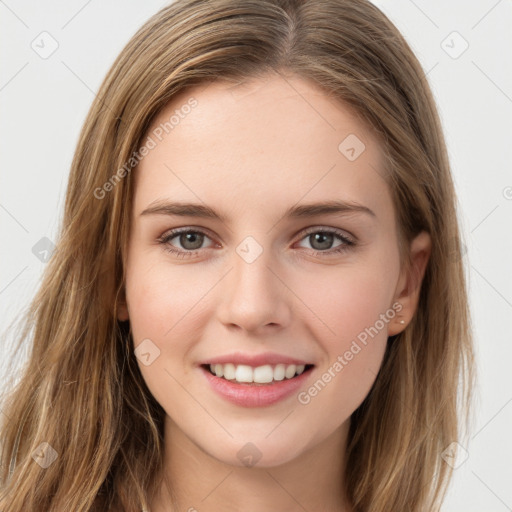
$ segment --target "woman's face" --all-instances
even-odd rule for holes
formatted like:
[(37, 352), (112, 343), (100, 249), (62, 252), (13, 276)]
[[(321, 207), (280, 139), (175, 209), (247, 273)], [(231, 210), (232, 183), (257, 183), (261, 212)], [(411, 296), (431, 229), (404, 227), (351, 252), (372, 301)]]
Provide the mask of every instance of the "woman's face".
[[(360, 121), (309, 82), (272, 76), (235, 87), (221, 81), (182, 92), (154, 121), (144, 141), (145, 155), (134, 173), (136, 187), (127, 262), (126, 303), (118, 318), (130, 320), (140, 370), (152, 394), (165, 410), (169, 422), (206, 453), (225, 463), (241, 466), (251, 459), (263, 467), (286, 463), (347, 427), (351, 415), (367, 395), (381, 366), (388, 336), (403, 329), (398, 317), (409, 319), (406, 298), (399, 295), (405, 283), (400, 272), (397, 234), (392, 199), (383, 176), (383, 159), (377, 142)], [(219, 366), (229, 379), (212, 375), (203, 366), (218, 358), (235, 366)], [(282, 376), (293, 362), (314, 365), (299, 377)], [(255, 376), (273, 382), (254, 384), (233, 382), (232, 370), (240, 381)], [(337, 202), (332, 211), (311, 205)], [(189, 234), (170, 234), (177, 228)], [(177, 207), (175, 203), (195, 205)]]

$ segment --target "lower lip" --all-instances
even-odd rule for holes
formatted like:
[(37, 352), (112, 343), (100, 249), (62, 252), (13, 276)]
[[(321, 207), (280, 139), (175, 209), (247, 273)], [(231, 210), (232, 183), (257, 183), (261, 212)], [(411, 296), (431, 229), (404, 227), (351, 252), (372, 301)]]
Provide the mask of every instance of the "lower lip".
[(214, 391), (227, 400), (237, 405), (245, 407), (261, 407), (268, 406), (283, 400), (298, 390), (308, 378), (311, 372), (314, 367), (309, 368), (300, 375), (293, 378), (266, 384), (257, 385), (253, 384), (247, 384), (229, 381), (225, 379), (211, 374), (205, 367), (200, 368)]

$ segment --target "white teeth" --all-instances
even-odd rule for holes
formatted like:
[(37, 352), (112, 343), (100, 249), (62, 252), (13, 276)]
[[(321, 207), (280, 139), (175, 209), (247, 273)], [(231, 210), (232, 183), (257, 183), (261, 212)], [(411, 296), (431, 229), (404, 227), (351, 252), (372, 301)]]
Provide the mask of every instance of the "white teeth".
[(274, 371), (274, 380), (279, 381), (283, 380), (285, 376), (285, 365), (283, 364), (279, 364), (275, 366)]
[(254, 382), (259, 383), (267, 383), (273, 381), (273, 368), (269, 365), (262, 366), (254, 368), (253, 378)]
[(285, 372), (285, 377), (288, 379), (292, 378), (295, 374), (296, 370), (296, 365), (288, 365)]
[(239, 365), (236, 367), (235, 380), (238, 382), (246, 382), (248, 383), (253, 382), (253, 371), (252, 367), (245, 365)]
[(223, 366), (224, 375), (223, 375), (225, 379), (232, 380), (236, 379), (235, 378), (236, 373), (236, 369), (234, 364), (228, 363), (229, 364), (221, 365), (222, 366)]
[(210, 364), (210, 371), (218, 377), (222, 377), (228, 380), (234, 380), (243, 383), (269, 383), (273, 381), (280, 381), (285, 378), (290, 379), (297, 375), (301, 375), (305, 369), (305, 365), (290, 365), (278, 364), (274, 366), (268, 365), (259, 366), (254, 368), (248, 365), (235, 365), (231, 363), (225, 364)]

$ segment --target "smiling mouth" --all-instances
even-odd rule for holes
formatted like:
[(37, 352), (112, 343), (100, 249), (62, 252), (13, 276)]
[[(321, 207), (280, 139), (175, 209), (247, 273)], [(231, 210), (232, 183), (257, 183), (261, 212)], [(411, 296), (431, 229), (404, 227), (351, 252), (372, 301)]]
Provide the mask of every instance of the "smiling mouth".
[(247, 365), (221, 364), (209, 365), (211, 364), (204, 364), (200, 366), (213, 375), (222, 379), (233, 383), (257, 386), (267, 385), (296, 378), (304, 373), (311, 371), (314, 365), (310, 364), (304, 365), (287, 365), (283, 364), (271, 365), (264, 365), (255, 368)]

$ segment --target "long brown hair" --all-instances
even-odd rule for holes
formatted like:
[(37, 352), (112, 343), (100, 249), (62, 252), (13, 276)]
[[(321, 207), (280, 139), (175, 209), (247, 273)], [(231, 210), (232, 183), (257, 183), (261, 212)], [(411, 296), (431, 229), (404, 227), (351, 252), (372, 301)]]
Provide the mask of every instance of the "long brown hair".
[(178, 0), (151, 17), (127, 44), (107, 74), (83, 126), (70, 173), (63, 219), (54, 253), (45, 270), (42, 283), (26, 314), (19, 347), (29, 340), (30, 351), (17, 384), (11, 386), (2, 403), (0, 509), (5, 512), (120, 510), (139, 512), (148, 507), (162, 467), (164, 411), (148, 391), (135, 360), (129, 326), (117, 320), (117, 306), (123, 287), (133, 191), (132, 167), (152, 119), (180, 90), (220, 78), (237, 82), (279, 71), (315, 81), (328, 95), (351, 107), (379, 136), (385, 152), (388, 178), (398, 218), (401, 253), (407, 266), (406, 245), (421, 229), (431, 233), (432, 249), (421, 290), (417, 312), (405, 331), (389, 340), (383, 364), (370, 393), (352, 416), (347, 455), (347, 492), (356, 512), (438, 511), (453, 469), (442, 458), (443, 451), (461, 438), (461, 412), (468, 423), (474, 367), (465, 271), (457, 215), (457, 203), (441, 126), (433, 97), (421, 66), (401, 34), (379, 9), (366, 0)]

